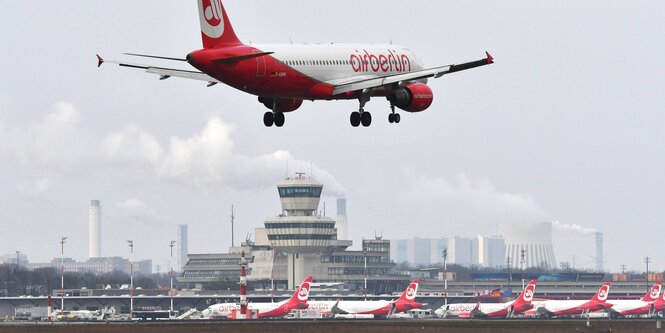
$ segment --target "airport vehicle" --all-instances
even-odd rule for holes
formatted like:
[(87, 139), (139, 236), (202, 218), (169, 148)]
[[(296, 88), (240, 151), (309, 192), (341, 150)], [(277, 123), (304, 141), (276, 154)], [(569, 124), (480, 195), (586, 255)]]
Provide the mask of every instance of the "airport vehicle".
[[(306, 278), (289, 299), (276, 303), (266, 303), (254, 302), (248, 304), (248, 310), (253, 311), (258, 310), (258, 314), (259, 318), (279, 317), (283, 317), (290, 313), (293, 309), (306, 309), (308, 305), (308, 299), (310, 286), (312, 281), (312, 276)], [(236, 310), (240, 309), (240, 305), (236, 303), (221, 303), (212, 305), (204, 310), (203, 310), (202, 314), (204, 318), (219, 318), (223, 317), (227, 318)]]
[(485, 317), (494, 318), (499, 317), (504, 318), (511, 317), (514, 315), (521, 314), (533, 307), (532, 302), (536, 286), (536, 280), (531, 280), (517, 298), (511, 301), (502, 303), (460, 303), (443, 306), (435, 311), (435, 314), (440, 317), (446, 317), (450, 316), (464, 318), (481, 318)]
[(258, 101), (270, 110), (263, 115), (264, 126), (283, 126), (285, 122), (284, 114), (299, 109), (304, 100), (359, 100), (359, 109), (350, 114), (350, 124), (355, 127), (372, 125), (372, 114), (364, 109), (366, 104), (372, 97), (386, 97), (390, 104), (389, 123), (399, 123), (401, 118), (394, 108), (410, 112), (420, 112), (430, 108), (434, 97), (432, 90), (426, 83), (428, 79), (493, 63), (493, 57), (486, 51), (486, 58), (475, 61), (427, 68), (414, 52), (407, 48), (391, 44), (243, 44), (236, 35), (221, 0), (197, 0), (200, 20), (203, 48), (190, 53), (184, 58), (177, 58), (133, 53), (126, 55), (173, 61), (186, 62), (198, 70), (172, 68), (116, 61), (106, 61), (97, 54), (99, 67), (105, 62), (132, 68), (142, 69), (149, 73), (158, 75), (161, 80), (176, 77), (204, 81), (209, 87), (222, 83), (258, 97)]
[(610, 286), (610, 282), (605, 282), (591, 300), (547, 300), (542, 303), (542, 306), (537, 308), (536, 313), (537, 317), (548, 318), (563, 316), (586, 315), (593, 312), (606, 309), (612, 306), (612, 304), (607, 302)]
[(647, 294), (645, 294), (640, 300), (608, 300), (607, 302), (612, 304), (612, 306), (606, 310), (612, 318), (635, 315), (635, 316), (646, 315), (652, 316), (654, 313), (654, 304), (659, 298), (661, 291), (661, 283), (655, 283)]
[(351, 315), (365, 315), (370, 314), (376, 317), (385, 317), (392, 314), (420, 308), (423, 304), (415, 301), (417, 291), (420, 281), (418, 280), (413, 280), (399, 298), (396, 300), (346, 301), (339, 300), (335, 301), (309, 301), (308, 309), (312, 309), (320, 312), (324, 314), (329, 314), (336, 315), (340, 314)]

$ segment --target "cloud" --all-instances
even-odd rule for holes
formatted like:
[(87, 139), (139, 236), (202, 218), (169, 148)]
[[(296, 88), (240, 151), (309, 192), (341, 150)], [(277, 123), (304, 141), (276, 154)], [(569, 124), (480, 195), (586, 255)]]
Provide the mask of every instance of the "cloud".
[(158, 215), (156, 211), (150, 208), (139, 199), (134, 198), (113, 203), (113, 215), (120, 218), (140, 222), (149, 223), (162, 222), (163, 219)]
[(36, 196), (44, 194), (48, 192), (51, 188), (51, 181), (48, 177), (44, 177), (36, 181), (30, 182), (24, 182), (17, 185), (17, 189), (21, 194), (29, 196)]
[[(102, 144), (102, 150), (105, 158), (111, 162), (150, 167), (158, 177), (185, 183), (199, 187), (228, 186), (243, 190), (249, 189), (273, 187), (277, 180), (282, 179), (288, 165), (310, 165), (309, 162), (296, 160), (288, 151), (279, 151), (257, 156), (249, 156), (233, 153), (233, 144), (232, 135), (234, 126), (226, 123), (218, 116), (212, 116), (201, 131), (187, 138), (171, 137), (167, 145), (160, 143), (157, 138), (134, 124), (129, 125), (121, 131), (112, 134), (105, 138)], [(313, 173), (317, 179), (325, 184), (326, 195), (341, 195), (345, 189), (329, 172), (311, 164)]]
[(73, 104), (58, 102), (55, 106), (55, 111), (49, 114), (41, 120), (25, 127), (19, 127), (6, 130), (0, 127), (0, 151), (5, 151), (14, 154), (22, 165), (41, 165), (59, 169), (70, 169), (87, 157), (88, 153), (88, 147), (80, 128), (81, 121), (79, 112)]
[(584, 227), (576, 224), (564, 224), (557, 221), (553, 221), (552, 225), (555, 230), (565, 234), (570, 234), (591, 235), (600, 232), (596, 229)]
[(492, 225), (499, 222), (509, 221), (517, 222), (541, 221), (546, 220), (546, 214), (533, 199), (526, 196), (497, 190), (488, 179), (472, 180), (463, 174), (459, 174), (451, 180), (441, 177), (411, 177), (409, 186), (403, 193), (400, 200), (419, 225), (419, 229), (436, 228), (433, 230), (473, 235), (490, 232), (477, 229), (483, 227), (493, 231)]

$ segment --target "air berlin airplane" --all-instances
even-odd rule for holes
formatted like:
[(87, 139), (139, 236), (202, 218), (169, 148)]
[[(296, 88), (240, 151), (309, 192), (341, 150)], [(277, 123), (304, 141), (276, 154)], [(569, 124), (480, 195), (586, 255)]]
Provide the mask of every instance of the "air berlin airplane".
[[(486, 59), (458, 64), (426, 68), (413, 51), (397, 45), (363, 44), (283, 44), (245, 45), (238, 39), (230, 22), (221, 0), (198, 0), (203, 49), (190, 52), (185, 59), (141, 54), (126, 55), (187, 62), (198, 70), (186, 70), (114, 61), (107, 61), (121, 66), (142, 69), (163, 79), (177, 77), (205, 81), (210, 87), (220, 82), (257, 96), (259, 101), (272, 111), (265, 112), (263, 120), (266, 126), (284, 126), (285, 113), (297, 110), (305, 100), (346, 100), (355, 99), (359, 101), (359, 110), (351, 113), (350, 120), (352, 126), (370, 126), (373, 117), (364, 107), (371, 97), (386, 97), (390, 104), (391, 111), (388, 117), (389, 123), (400, 123), (400, 114), (395, 112), (395, 107), (408, 112), (419, 112), (428, 109), (433, 101), (433, 92), (426, 84), (428, 78), (438, 78), (444, 75), (493, 63), (493, 58), (486, 52)], [(98, 66), (105, 62), (98, 54)]]
[[(296, 291), (294, 293), (290, 299), (275, 303), (262, 303), (256, 302), (248, 304), (248, 310), (259, 310), (259, 318), (281, 317), (285, 316), (293, 310), (296, 309), (306, 309), (308, 306), (307, 302), (308, 302), (309, 291), (312, 280), (312, 276), (306, 278)], [(235, 310), (240, 310), (240, 305), (236, 303), (219, 303), (210, 306), (201, 312), (205, 318), (226, 317), (234, 316)]]
[(606, 309), (612, 306), (612, 304), (607, 302), (610, 286), (610, 282), (605, 282), (591, 300), (548, 300), (544, 301), (543, 306), (538, 308), (536, 312), (537, 316), (548, 318), (562, 316), (580, 315), (602, 310)]
[(465, 303), (451, 304), (447, 306), (443, 306), (434, 312), (441, 317), (454, 316), (452, 317), (469, 318), (473, 317), (476, 318), (508, 318), (514, 315), (521, 314), (533, 307), (532, 302), (535, 291), (536, 284), (536, 280), (531, 280), (527, 286), (517, 298), (509, 302), (501, 303)]
[(370, 314), (379, 317), (384, 317), (393, 313), (397, 313), (420, 308), (423, 304), (415, 301), (417, 291), (420, 281), (418, 280), (413, 280), (402, 294), (399, 299), (389, 301), (385, 300), (367, 301), (309, 301), (307, 308), (325, 314)]
[(655, 283), (650, 290), (651, 291), (638, 300), (608, 300), (607, 302), (612, 304), (612, 307), (608, 310), (610, 315), (614, 318), (632, 315), (650, 315), (654, 314), (654, 304), (659, 298), (661, 291), (661, 283)]

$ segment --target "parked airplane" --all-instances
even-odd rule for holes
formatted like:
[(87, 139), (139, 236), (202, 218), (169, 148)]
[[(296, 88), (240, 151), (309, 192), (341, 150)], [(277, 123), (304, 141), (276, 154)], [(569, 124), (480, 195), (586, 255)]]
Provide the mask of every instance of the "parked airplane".
[[(294, 309), (306, 309), (308, 300), (310, 286), (312, 281), (312, 276), (306, 278), (296, 291), (294, 293), (291, 298), (277, 303), (267, 303), (253, 302), (248, 304), (248, 310), (259, 310), (259, 318), (276, 317), (280, 317), (285, 316)], [(228, 317), (236, 310), (240, 309), (240, 305), (236, 303), (220, 303), (218, 304), (214, 304), (202, 311), (203, 317), (207, 318), (224, 317)]]
[(178, 58), (139, 54), (126, 55), (186, 62), (198, 70), (188, 70), (114, 61), (106, 61), (98, 55), (98, 66), (105, 62), (114, 63), (121, 66), (142, 69), (149, 73), (159, 75), (161, 80), (177, 77), (205, 81), (209, 87), (221, 82), (240, 90), (258, 96), (258, 101), (271, 110), (265, 113), (263, 119), (265, 126), (284, 126), (285, 113), (297, 110), (305, 100), (345, 100), (358, 99), (359, 110), (351, 113), (350, 120), (352, 126), (370, 126), (373, 117), (364, 107), (371, 97), (386, 97), (390, 104), (391, 112), (388, 117), (389, 123), (399, 123), (401, 116), (395, 112), (395, 107), (408, 112), (419, 112), (428, 109), (433, 101), (433, 92), (426, 84), (428, 78), (438, 78), (444, 75), (493, 63), (493, 57), (486, 51), (486, 58), (471, 62), (426, 68), (414, 52), (407, 48), (390, 44), (280, 44), (246, 45), (237, 38), (221, 0), (198, 0), (203, 49), (190, 52), (185, 58)]
[(560, 316), (568, 316), (586, 314), (597, 311), (606, 309), (612, 306), (612, 304), (607, 302), (610, 286), (610, 282), (605, 282), (591, 300), (547, 300), (543, 302), (541, 307), (536, 310), (536, 314), (540, 317), (548, 318)]
[(308, 305), (308, 309), (312, 309), (320, 312), (326, 314), (371, 315), (384, 317), (394, 313), (404, 312), (413, 309), (421, 308), (423, 304), (415, 301), (417, 291), (420, 281), (418, 280), (413, 280), (402, 294), (399, 299), (389, 301), (385, 300), (365, 301), (344, 301), (340, 300), (334, 301), (309, 301)]
[(665, 311), (665, 292), (663, 292), (661, 296), (653, 303), (654, 308), (653, 311), (654, 313), (658, 313), (662, 311)]
[(435, 311), (435, 314), (441, 317), (453, 316), (462, 318), (479, 317), (502, 317), (504, 318), (523, 313), (533, 307), (531, 303), (535, 292), (536, 284), (536, 280), (531, 280), (519, 296), (515, 299), (511, 301), (503, 303), (459, 303), (443, 306)]
[(647, 294), (645, 294), (640, 300), (608, 300), (607, 302), (612, 304), (611, 308), (607, 309), (610, 315), (614, 318), (631, 315), (654, 315), (654, 304), (659, 298), (661, 291), (661, 283), (655, 283)]

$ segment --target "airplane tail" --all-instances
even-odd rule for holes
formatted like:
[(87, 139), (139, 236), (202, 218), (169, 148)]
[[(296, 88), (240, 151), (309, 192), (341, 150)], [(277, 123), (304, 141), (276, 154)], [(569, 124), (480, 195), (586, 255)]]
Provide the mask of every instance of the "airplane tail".
[(312, 282), (312, 277), (308, 276), (299, 287), (289, 300), (288, 303), (295, 309), (306, 309), (308, 305), (307, 305), (310, 287)]
[(517, 298), (514, 303), (515, 308), (522, 307), (523, 305), (527, 305), (530, 304), (533, 299), (533, 297), (535, 292), (536, 284), (536, 280), (531, 280), (526, 287)]
[(198, 4), (203, 46), (205, 48), (215, 48), (224, 46), (243, 45), (237, 37), (231, 24), (221, 0), (197, 0)]
[(645, 295), (644, 296), (641, 300), (648, 303), (655, 302), (659, 298), (661, 291), (662, 286), (660, 282), (658, 282), (654, 284), (650, 290), (650, 292)]
[(608, 297), (609, 293), (610, 286), (610, 282), (605, 282), (594, 296), (592, 299), (593, 302), (600, 303), (605, 303)]
[(406, 303), (413, 303), (415, 299), (420, 280), (417, 280), (417, 279), (412, 281), (397, 301), (397, 302)]

